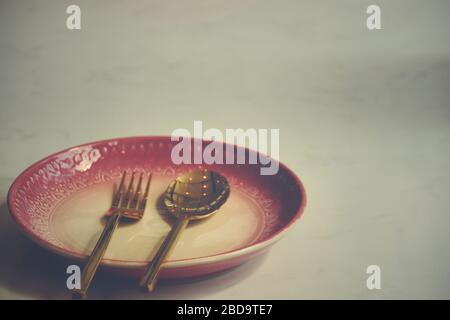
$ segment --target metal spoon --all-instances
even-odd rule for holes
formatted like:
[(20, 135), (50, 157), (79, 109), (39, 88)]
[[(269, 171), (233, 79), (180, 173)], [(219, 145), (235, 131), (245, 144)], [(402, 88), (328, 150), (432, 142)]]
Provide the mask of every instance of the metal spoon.
[(150, 291), (154, 290), (161, 266), (175, 246), (180, 235), (187, 225), (190, 220), (195, 220), (207, 218), (217, 211), (226, 201), (230, 192), (230, 188), (226, 178), (215, 172), (204, 169), (197, 169), (179, 177), (168, 186), (164, 196), (164, 204), (167, 209), (177, 220), (170, 231), (153, 259), (149, 265), (140, 282), (140, 286), (146, 288)]

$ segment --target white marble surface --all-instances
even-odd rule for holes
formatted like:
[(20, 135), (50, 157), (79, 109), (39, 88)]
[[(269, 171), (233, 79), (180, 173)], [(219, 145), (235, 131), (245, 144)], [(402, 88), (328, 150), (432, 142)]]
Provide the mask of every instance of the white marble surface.
[[(136, 290), (135, 282), (100, 274), (92, 286), (91, 298), (257, 299), (342, 298), (450, 298), (450, 202), (449, 198), (450, 180), (450, 55), (448, 1), (303, 1), (293, 0), (93, 1), (0, 1), (0, 298), (69, 298), (64, 284), (66, 261), (39, 248), (19, 234), (8, 215), (5, 200), (9, 185), (25, 167), (52, 152), (88, 141), (121, 136), (170, 134), (177, 127), (192, 128), (193, 120), (203, 120), (205, 126), (220, 128), (281, 128), (281, 160), (300, 175), (307, 189), (308, 206), (303, 217), (293, 230), (266, 255), (231, 271), (213, 277), (177, 283), (165, 282), (154, 295), (148, 296)], [(382, 30), (369, 32), (365, 26), (365, 8), (374, 2), (382, 7)], [(66, 6), (75, 2), (82, 7), (82, 31), (69, 31), (65, 28)], [(382, 269), (382, 290), (369, 291), (366, 287), (366, 266), (377, 263)]]

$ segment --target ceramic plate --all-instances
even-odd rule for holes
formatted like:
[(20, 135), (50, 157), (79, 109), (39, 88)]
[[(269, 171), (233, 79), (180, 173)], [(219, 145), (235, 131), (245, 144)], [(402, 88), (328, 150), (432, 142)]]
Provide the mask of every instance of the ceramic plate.
[(102, 218), (110, 205), (114, 188), (118, 183), (123, 170), (153, 172), (149, 201), (143, 219), (134, 223), (121, 223), (115, 232), (101, 264), (103, 268), (113, 269), (132, 275), (140, 275), (171, 227), (159, 200), (170, 182), (179, 175), (197, 167), (206, 168), (217, 171), (227, 178), (231, 187), (230, 197), (217, 214), (207, 219), (190, 224), (183, 234), (161, 273), (162, 277), (188, 277), (212, 273), (235, 266), (261, 253), (280, 238), (300, 216), (305, 206), (305, 192), (299, 179), (285, 166), (281, 163), (277, 175), (265, 176), (260, 174), (260, 164), (198, 165), (174, 165), (171, 159), (171, 151), (176, 142), (172, 142), (170, 137), (132, 137), (89, 143), (56, 153), (32, 165), (17, 178), (9, 190), (8, 205), (13, 218), (28, 236), (42, 246), (67, 257), (79, 260), (85, 258), (92, 250), (102, 230), (104, 222)]

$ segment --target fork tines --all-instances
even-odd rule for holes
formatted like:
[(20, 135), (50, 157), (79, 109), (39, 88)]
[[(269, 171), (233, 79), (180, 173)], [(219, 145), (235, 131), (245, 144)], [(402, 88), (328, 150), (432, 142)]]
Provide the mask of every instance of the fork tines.
[(118, 188), (113, 198), (112, 207), (113, 208), (121, 211), (121, 215), (128, 218), (135, 219), (139, 219), (143, 216), (145, 209), (148, 197), (150, 185), (152, 177), (152, 173), (149, 173), (148, 178), (146, 184), (144, 193), (142, 193), (142, 186), (144, 175), (143, 171), (140, 173), (136, 187), (135, 184), (136, 171), (133, 171), (129, 182), (127, 187), (125, 189), (125, 182), (127, 174), (127, 171), (124, 171), (122, 175), (120, 183)]

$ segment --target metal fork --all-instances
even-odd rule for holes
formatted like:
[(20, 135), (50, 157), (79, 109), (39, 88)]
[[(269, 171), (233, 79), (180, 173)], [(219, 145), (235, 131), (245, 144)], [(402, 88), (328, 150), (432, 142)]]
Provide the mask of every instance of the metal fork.
[(148, 197), (152, 174), (149, 174), (144, 193), (141, 191), (143, 177), (144, 173), (140, 173), (138, 182), (134, 193), (134, 183), (136, 172), (133, 172), (128, 186), (125, 191), (124, 185), (127, 172), (124, 171), (121, 178), (120, 184), (113, 198), (111, 206), (106, 215), (109, 216), (106, 225), (84, 267), (82, 274), (80, 288), (73, 290), (73, 299), (85, 299), (87, 294), (88, 289), (96, 271), (103, 257), (109, 243), (121, 217), (137, 220), (141, 219), (144, 213)]

